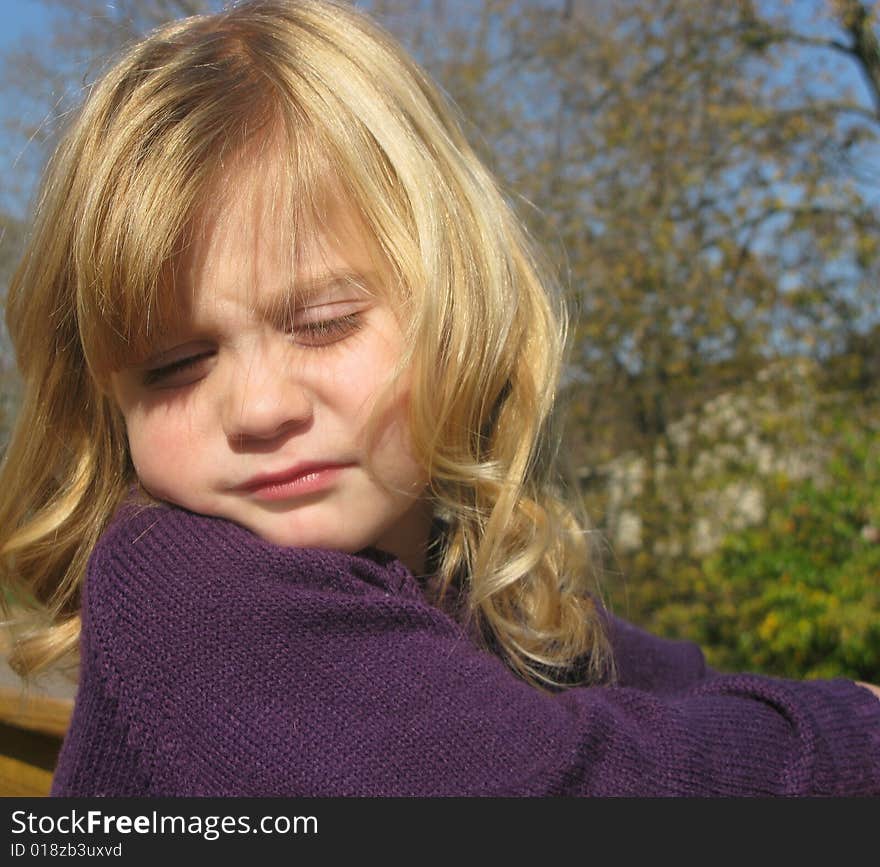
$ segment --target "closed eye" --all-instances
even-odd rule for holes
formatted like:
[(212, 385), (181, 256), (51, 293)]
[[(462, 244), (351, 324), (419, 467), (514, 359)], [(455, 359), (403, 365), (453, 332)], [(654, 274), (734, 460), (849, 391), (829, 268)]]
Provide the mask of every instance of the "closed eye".
[(189, 384), (200, 379), (205, 371), (206, 362), (214, 356), (216, 352), (212, 350), (185, 357), (174, 361), (168, 364), (144, 371), (143, 376), (143, 385), (148, 386), (175, 387)]
[(359, 330), (363, 323), (362, 313), (358, 311), (346, 315), (330, 319), (297, 323), (292, 330), (295, 344), (317, 348), (328, 346)]

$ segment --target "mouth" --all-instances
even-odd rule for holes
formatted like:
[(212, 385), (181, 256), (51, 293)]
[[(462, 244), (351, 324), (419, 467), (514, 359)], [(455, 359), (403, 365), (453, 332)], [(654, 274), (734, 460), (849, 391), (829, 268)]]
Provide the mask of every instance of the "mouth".
[(275, 500), (310, 494), (331, 486), (342, 472), (354, 464), (351, 463), (311, 462), (298, 464), (286, 470), (276, 473), (258, 474), (234, 489), (262, 500)]

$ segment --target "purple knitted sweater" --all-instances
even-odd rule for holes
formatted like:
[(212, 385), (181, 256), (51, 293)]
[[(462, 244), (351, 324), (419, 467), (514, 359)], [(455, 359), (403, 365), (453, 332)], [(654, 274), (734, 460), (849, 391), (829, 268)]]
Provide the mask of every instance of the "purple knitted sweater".
[(578, 687), (550, 695), (519, 680), (491, 653), (477, 648), (457, 622), (427, 602), (416, 579), (397, 559), (372, 549), (356, 554), (274, 546), (232, 523), (165, 507), (138, 509), (126, 505), (104, 535), (91, 558), (84, 587), (80, 685), (70, 729), (62, 747), (52, 789), (53, 796), (123, 796), (768, 795), (880, 795), (880, 702), (868, 691), (847, 681), (794, 682), (750, 675), (720, 676), (707, 671), (698, 648), (659, 639), (615, 619), (610, 626), (619, 676), (616, 686)]

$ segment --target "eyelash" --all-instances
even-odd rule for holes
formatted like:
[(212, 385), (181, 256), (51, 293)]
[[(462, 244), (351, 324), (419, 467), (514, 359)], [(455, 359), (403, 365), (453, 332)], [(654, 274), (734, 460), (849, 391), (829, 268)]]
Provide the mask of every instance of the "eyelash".
[(295, 343), (312, 348), (323, 348), (331, 345), (346, 336), (353, 333), (360, 328), (362, 321), (360, 312), (354, 312), (346, 315), (330, 319), (304, 323), (291, 329), (294, 335), (298, 332), (305, 332), (308, 336), (322, 342), (314, 343), (303, 343), (294, 338)]
[(163, 366), (145, 371), (143, 377), (143, 384), (149, 386), (160, 384), (169, 379), (173, 376), (194, 367), (203, 360), (210, 357), (214, 354), (206, 352), (184, 358)]
[[(346, 315), (330, 319), (304, 323), (293, 328), (294, 341), (297, 345), (315, 349), (322, 349), (332, 345), (358, 330), (362, 324), (361, 312), (355, 312)], [(202, 352), (144, 372), (143, 385), (150, 386), (161, 384), (176, 375), (196, 366), (204, 360), (213, 356), (214, 352)], [(304, 333), (317, 342), (309, 342), (296, 339), (297, 333)]]

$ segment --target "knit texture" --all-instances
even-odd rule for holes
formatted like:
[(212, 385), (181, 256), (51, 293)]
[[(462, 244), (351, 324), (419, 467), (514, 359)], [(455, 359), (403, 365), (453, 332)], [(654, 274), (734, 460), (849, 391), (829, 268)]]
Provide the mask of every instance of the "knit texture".
[(84, 586), (80, 681), (72, 722), (60, 754), (52, 789), (53, 796), (541, 796), (880, 795), (880, 702), (868, 691), (847, 681), (794, 682), (753, 675), (721, 676), (707, 670), (696, 646), (657, 639), (617, 619), (609, 621), (620, 680), (613, 686), (580, 687), (553, 694), (528, 686), (491, 653), (477, 648), (461, 625), (427, 601), (417, 580), (395, 557), (370, 548), (358, 554), (278, 547), (233, 524), (172, 508), (124, 506), (93, 552)]

